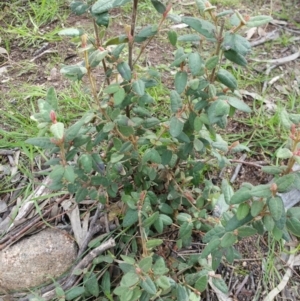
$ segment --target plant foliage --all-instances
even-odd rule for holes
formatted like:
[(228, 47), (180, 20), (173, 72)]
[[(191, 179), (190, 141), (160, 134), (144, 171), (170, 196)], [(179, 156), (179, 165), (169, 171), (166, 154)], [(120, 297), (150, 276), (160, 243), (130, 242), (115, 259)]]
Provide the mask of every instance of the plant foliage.
[[(278, 157), (290, 159), (287, 167), (265, 167), (266, 171), (277, 176), (273, 184), (254, 186), (246, 184), (235, 192), (225, 178), (220, 187), (205, 179), (205, 172), (213, 166), (222, 168), (230, 164), (229, 157), (235, 151), (248, 149), (239, 144), (229, 145), (218, 132), (218, 128), (225, 129), (228, 117), (233, 115), (237, 109), (249, 114), (251, 110), (237, 92), (237, 81), (230, 69), (226, 69), (227, 61), (244, 67), (247, 63), (247, 56), (251, 50), (250, 44), (238, 31), (244, 27), (263, 25), (271, 20), (268, 16), (244, 17), (237, 12), (227, 11), (217, 13), (215, 7), (205, 0), (197, 0), (198, 17), (182, 16), (171, 14), (170, 7), (157, 0), (151, 2), (160, 17), (160, 21), (137, 30), (127, 24), (122, 35), (103, 40), (99, 32), (109, 27), (111, 9), (132, 2), (132, 18), (134, 23), (139, 0), (99, 0), (91, 5), (78, 1), (71, 2), (71, 10), (79, 16), (88, 12), (94, 25), (96, 40), (79, 29), (71, 28), (62, 30), (59, 34), (78, 38), (81, 42), (83, 59), (80, 64), (62, 67), (61, 73), (71, 80), (79, 81), (88, 77), (91, 95), (98, 108), (90, 111), (67, 127), (59, 113), (59, 106), (54, 88), (49, 89), (46, 99), (39, 101), (39, 113), (33, 115), (44, 137), (31, 138), (27, 142), (44, 149), (49, 156), (55, 154), (47, 163), (53, 169), (50, 173), (52, 190), (67, 189), (79, 203), (86, 199), (107, 204), (109, 208), (116, 198), (121, 199), (126, 209), (122, 217), (121, 226), (126, 229), (128, 235), (119, 237), (120, 242), (127, 244), (132, 256), (122, 255), (118, 262), (122, 275), (119, 285), (113, 286), (107, 271), (102, 278), (102, 291), (109, 300), (133, 301), (138, 300), (149, 300), (161, 296), (166, 300), (199, 300), (201, 292), (205, 290), (210, 279), (225, 294), (228, 289), (222, 278), (212, 276), (224, 257), (230, 263), (239, 256), (233, 245), (240, 239), (257, 233), (263, 234), (265, 230), (279, 238), (289, 239), (289, 232), (299, 236), (300, 216), (285, 210), (282, 200), (278, 192), (285, 192), (300, 185), (299, 174), (292, 171), (294, 163), (299, 161), (297, 145), (300, 140), (300, 131), (294, 126), (291, 131), (291, 148), (284, 148), (278, 151)], [(175, 55), (170, 66), (175, 71), (174, 84), (165, 100), (169, 105), (169, 111), (158, 115), (153, 113), (158, 101), (149, 93), (149, 89), (159, 84), (159, 71), (153, 67), (142, 72), (136, 67), (146, 47), (161, 30), (167, 17), (173, 21), (185, 23), (193, 30), (193, 35), (179, 35), (174, 31), (169, 31), (167, 35)], [(176, 232), (176, 250), (189, 246), (204, 233), (202, 240), (206, 245), (200, 256), (192, 256), (185, 262), (179, 260), (175, 268), (186, 272), (175, 278), (171, 267), (159, 251), (168, 248), (160, 237), (167, 228)], [(82, 293), (98, 296), (100, 292), (95, 274), (85, 275), (84, 286), (74, 288), (66, 296), (69, 301)], [(105, 73), (104, 88), (99, 89), (94, 76), (99, 72)], [(190, 54), (184, 51), (186, 41), (198, 44)], [(201, 52), (203, 43), (210, 48), (209, 52)], [(227, 18), (233, 25), (227, 29), (224, 24)], [(138, 231), (140, 239), (134, 234)]]

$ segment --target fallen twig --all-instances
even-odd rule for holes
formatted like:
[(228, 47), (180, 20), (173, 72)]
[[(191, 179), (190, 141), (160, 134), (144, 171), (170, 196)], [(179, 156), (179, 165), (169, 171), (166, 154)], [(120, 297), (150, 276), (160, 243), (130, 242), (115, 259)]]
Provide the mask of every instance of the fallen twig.
[(239, 173), (243, 163), (247, 156), (246, 154), (243, 154), (239, 161), (240, 161), (238, 165), (236, 167), (234, 173), (231, 178), (230, 181), (232, 183), (234, 182), (238, 175), (238, 173)]
[(277, 30), (273, 30), (275, 31), (269, 32), (265, 35), (267, 36), (262, 37), (262, 38), (255, 40), (251, 42), (250, 43), (252, 47), (254, 47), (262, 44), (268, 41), (272, 40), (276, 40), (280, 36), (278, 31)]

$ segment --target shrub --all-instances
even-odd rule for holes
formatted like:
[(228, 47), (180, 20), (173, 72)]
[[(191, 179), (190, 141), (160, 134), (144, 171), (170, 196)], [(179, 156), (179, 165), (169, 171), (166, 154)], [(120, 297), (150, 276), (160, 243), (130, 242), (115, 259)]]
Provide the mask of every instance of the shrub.
[[(239, 239), (258, 233), (262, 235), (267, 231), (278, 239), (289, 239), (289, 231), (299, 236), (299, 208), (286, 211), (279, 193), (290, 190), (299, 184), (299, 175), (291, 170), (295, 162), (299, 160), (297, 145), (300, 140), (300, 132), (294, 125), (291, 131), (292, 149), (281, 149), (278, 153), (279, 158), (289, 158), (287, 166), (266, 166), (263, 171), (276, 175), (274, 183), (254, 186), (246, 182), (235, 192), (225, 178), (220, 185), (215, 185), (205, 177), (205, 172), (213, 166), (220, 168), (230, 165), (229, 157), (236, 152), (249, 151), (246, 146), (238, 142), (229, 145), (219, 132), (217, 128), (226, 129), (227, 120), (237, 110), (247, 113), (251, 112), (250, 107), (244, 103), (238, 92), (237, 81), (230, 69), (224, 67), (229, 62), (244, 67), (247, 63), (246, 56), (252, 51), (249, 42), (238, 33), (242, 28), (263, 25), (272, 19), (267, 16), (241, 16), (238, 12), (229, 10), (219, 12), (207, 0), (196, 0), (199, 17), (173, 15), (170, 7), (157, 0), (150, 0), (160, 16), (159, 24), (151, 24), (136, 32), (135, 28), (138, 0), (98, 0), (91, 6), (80, 1), (71, 2), (71, 10), (78, 15), (89, 13), (94, 26), (96, 39), (79, 29), (71, 28), (61, 30), (60, 35), (80, 38), (83, 60), (80, 64), (62, 67), (61, 72), (71, 80), (80, 81), (87, 76), (92, 98), (98, 105), (98, 110), (89, 111), (66, 129), (58, 112), (59, 106), (54, 88), (49, 89), (46, 99), (39, 101), (40, 112), (32, 116), (45, 136), (28, 139), (28, 143), (46, 150), (49, 155), (56, 154), (47, 163), (52, 169), (49, 175), (52, 180), (51, 189), (56, 190), (67, 189), (79, 204), (87, 198), (109, 205), (117, 198), (127, 207), (122, 219), (122, 226), (127, 235), (119, 236), (120, 242), (126, 243), (132, 256), (121, 255), (121, 260), (117, 260), (123, 276), (119, 285), (112, 290), (108, 273), (104, 276), (106, 296), (117, 295), (121, 301), (148, 300), (154, 296), (163, 296), (164, 300), (197, 300), (209, 281), (225, 294), (228, 289), (223, 279), (214, 274), (223, 257), (231, 264), (239, 255), (233, 246)], [(174, 59), (170, 66), (175, 71), (174, 86), (165, 100), (169, 105), (169, 111), (155, 116), (153, 108), (159, 106), (148, 90), (160, 83), (160, 72), (154, 67), (142, 72), (135, 66), (147, 46), (161, 30), (167, 19), (186, 24), (193, 30), (193, 34), (178, 35), (172, 29), (168, 33), (168, 39), (174, 50)], [(176, 232), (176, 249), (190, 246), (195, 239), (207, 244), (200, 254), (180, 263), (177, 267), (181, 272), (177, 280), (158, 250), (163, 247), (163, 234), (168, 228)], [(131, 26), (125, 26), (124, 33), (103, 41), (99, 32), (109, 26), (109, 10), (129, 2), (133, 3)], [(94, 75), (100, 71), (105, 77), (100, 89)], [(188, 54), (183, 47), (184, 43), (193, 43), (197, 46)], [(288, 115), (285, 122), (290, 126), (291, 122)], [(202, 51), (203, 43), (209, 51)], [(138, 230), (140, 239), (134, 235)]]

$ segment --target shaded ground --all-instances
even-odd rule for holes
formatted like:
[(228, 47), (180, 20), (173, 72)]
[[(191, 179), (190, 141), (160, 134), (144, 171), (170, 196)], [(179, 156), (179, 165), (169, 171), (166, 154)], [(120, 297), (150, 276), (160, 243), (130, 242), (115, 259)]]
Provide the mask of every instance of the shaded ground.
[[(41, 96), (38, 89), (35, 95), (26, 90), (26, 85), (34, 85), (44, 90), (51, 86), (55, 87), (58, 92), (67, 88), (70, 84), (68, 80), (62, 77), (59, 72), (61, 64), (74, 64), (82, 59), (77, 52), (76, 44), (66, 39), (62, 41), (52, 41), (46, 44), (39, 42), (26, 48), (20, 45), (18, 40), (12, 41), (10, 45), (9, 60), (5, 54), (0, 59), (1, 68), (0, 79), (1, 106), (0, 111), (9, 114), (17, 107), (24, 113), (24, 118), (29, 118), (31, 111), (31, 106), (36, 106), (36, 100)], [(262, 110), (264, 114), (271, 117), (275, 115), (280, 103), (287, 104), (290, 110), (299, 111), (300, 59), (282, 65), (275, 69), (269, 74), (265, 73), (266, 62), (255, 62), (250, 59), (251, 64), (248, 70), (251, 75), (245, 74), (241, 76), (243, 89), (261, 94), (264, 101), (254, 101), (253, 97), (245, 96), (245, 101), (249, 104), (254, 104), (256, 112)], [(224, 263), (220, 272), (228, 282), (230, 289), (237, 300), (260, 300), (270, 288), (264, 281), (264, 275), (268, 270), (268, 257), (270, 253), (268, 242), (263, 240), (259, 241), (256, 237), (238, 243), (238, 248), (244, 259), (239, 262), (235, 262), (234, 266)], [(249, 116), (237, 115), (230, 121), (226, 130), (231, 141), (241, 140), (248, 140), (252, 153), (244, 160), (253, 164), (243, 164), (234, 181), (236, 186), (243, 182), (249, 182), (253, 184), (263, 184), (269, 182), (270, 178), (261, 173), (259, 166), (270, 163), (274, 158), (274, 152), (284, 139), (286, 133), (282, 133), (276, 129), (255, 132), (265, 125), (251, 124)], [(253, 34), (252, 40), (264, 37), (269, 32), (276, 30), (280, 36), (275, 40), (255, 47), (252, 59), (264, 60), (269, 59), (276, 59), (290, 55), (299, 49), (300, 41), (300, 26), (299, 21), (300, 2), (296, 1), (288, 3), (284, 1), (257, 1), (257, 9), (262, 14), (269, 14), (272, 8), (274, 19), (281, 21), (261, 29)], [(154, 66), (162, 70), (162, 80), (167, 86), (171, 86), (172, 78), (167, 67), (172, 61), (174, 50), (166, 42), (166, 32), (162, 32), (151, 44), (139, 63), (139, 67), (148, 66)], [(295, 270), (294, 276), (282, 297), (291, 300), (300, 300), (300, 283), (299, 270)], [(127, 17), (122, 10), (115, 10), (113, 23), (110, 29), (109, 35), (123, 32), (125, 23), (129, 22)], [(90, 22), (88, 18), (71, 15), (63, 25), (67, 27), (81, 27), (90, 29)], [(2, 130), (13, 131), (20, 125), (5, 115), (1, 125)], [(59, 20), (55, 20), (39, 29), (46, 31), (61, 25)], [(18, 195), (3, 192), (0, 197), (8, 203), (8, 198), (14, 201)], [(0, 154), (0, 163), (5, 166), (10, 164), (8, 154)], [(252, 3), (238, 9), (243, 13), (252, 14)], [(262, 93), (264, 82), (274, 78), (278, 76), (275, 82), (267, 86), (266, 90)], [(220, 173), (208, 175), (215, 181), (220, 181)], [(259, 136), (261, 132), (267, 133), (264, 138), (267, 142), (265, 146)], [(186, 6), (179, 7), (190, 15), (190, 8)], [(97, 77), (99, 84), (103, 79), (103, 75), (100, 71)], [(19, 179), (14, 183), (8, 183), (14, 188), (20, 183)], [(232, 156), (232, 160), (240, 160), (240, 155)], [(232, 175), (235, 170), (226, 170), (225, 173)], [(4, 179), (5, 171), (1, 172), (0, 179)], [(6, 182), (0, 189), (8, 189)], [(28, 98), (19, 98), (25, 96), (23, 92), (28, 93)], [(0, 211), (0, 215), (3, 219), (6, 214)], [(0, 148), (6, 148), (6, 143), (2, 146), (0, 140)], [(254, 248), (258, 250), (258, 254), (253, 254)], [(210, 300), (216, 300), (212, 293)], [(261, 295), (255, 295), (258, 290)], [(21, 164), (28, 164), (26, 160)], [(171, 241), (173, 237), (165, 239)], [(295, 98), (291, 103), (290, 98)]]

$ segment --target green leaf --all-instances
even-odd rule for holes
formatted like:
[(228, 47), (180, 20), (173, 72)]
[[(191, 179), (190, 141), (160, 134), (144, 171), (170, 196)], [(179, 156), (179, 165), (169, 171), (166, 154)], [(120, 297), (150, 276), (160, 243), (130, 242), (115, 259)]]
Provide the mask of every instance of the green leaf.
[(103, 12), (105, 13), (96, 14), (92, 14), (93, 17), (95, 21), (98, 26), (103, 26), (108, 27), (109, 23), (109, 13), (107, 12)]
[(151, 2), (154, 7), (158, 13), (162, 14), (164, 13), (166, 9), (165, 5), (161, 2), (157, 0), (151, 0)]
[(132, 89), (137, 95), (142, 96), (145, 94), (145, 85), (144, 81), (143, 81), (139, 79), (139, 80), (134, 81), (132, 84)]
[(72, 12), (77, 15), (81, 15), (88, 11), (89, 5), (80, 1), (73, 1), (72, 3), (71, 1), (70, 7)]
[(60, 122), (57, 122), (55, 123), (50, 126), (50, 130), (52, 134), (53, 134), (55, 138), (61, 140), (64, 136), (64, 124)]
[(98, 280), (95, 274), (93, 272), (90, 277), (84, 282), (84, 286), (87, 291), (92, 295), (96, 297), (98, 297), (100, 292), (98, 281)]
[(87, 73), (87, 69), (85, 67), (78, 65), (71, 65), (69, 66), (63, 66), (60, 71), (60, 73), (71, 80), (78, 81), (76, 80), (81, 80), (83, 76)]
[(196, 31), (211, 41), (215, 41), (215, 33), (216, 29), (214, 25), (211, 23), (205, 20), (200, 19), (192, 17), (182, 17), (181, 19), (183, 23), (187, 24), (188, 25)]
[[(132, 265), (135, 264), (135, 259), (133, 257), (124, 255), (121, 255), (121, 257), (125, 263)], [(131, 268), (130, 271), (133, 271)]]
[(270, 198), (269, 198), (267, 202), (268, 206), (269, 209), (272, 217), (275, 221), (278, 221), (281, 217), (285, 211), (283, 202), (281, 198), (277, 196), (276, 197)]
[(84, 199), (88, 196), (89, 192), (87, 188), (85, 188), (81, 187), (76, 193), (75, 197), (75, 201), (78, 203), (79, 203), (84, 200), (86, 200)]
[(227, 223), (225, 227), (225, 231), (230, 232), (228, 231), (233, 231), (238, 228), (246, 224), (252, 220), (253, 218), (251, 214), (247, 214), (249, 215), (245, 217), (245, 218), (241, 220), (237, 219), (236, 215), (234, 215), (231, 219), (227, 221)]
[(170, 121), (169, 130), (172, 137), (177, 137), (181, 134), (183, 130), (184, 124), (180, 119), (175, 116), (173, 116)]
[(230, 107), (227, 102), (221, 99), (219, 99), (211, 103), (210, 107), (208, 108), (207, 113), (210, 123), (213, 124), (219, 121), (220, 117), (228, 115)]
[(146, 275), (145, 278), (145, 280), (141, 281), (141, 283), (140, 284), (143, 289), (148, 293), (152, 295), (155, 295), (157, 291), (156, 288), (156, 287), (154, 283), (148, 275)]
[(263, 185), (258, 185), (253, 187), (250, 192), (251, 195), (255, 197), (270, 197), (272, 195), (271, 188), (271, 184), (261, 184)]
[(104, 293), (106, 294), (111, 292), (111, 286), (110, 275), (109, 271), (106, 271), (102, 277), (101, 282), (101, 286)]
[(251, 108), (241, 100), (235, 97), (226, 97), (226, 101), (227, 101), (229, 105), (243, 112), (250, 113), (252, 112)]
[(167, 267), (166, 269), (166, 265), (164, 259), (162, 257), (158, 257), (157, 261), (156, 259), (154, 266), (153, 264), (153, 271), (154, 275), (163, 275), (167, 273), (169, 271)]
[(210, 57), (206, 62), (205, 65), (206, 69), (210, 70), (214, 69), (217, 65), (219, 61), (219, 57), (217, 56), (212, 56), (214, 57)]
[(294, 186), (295, 181), (296, 183), (297, 176), (295, 173), (291, 173), (278, 178), (278, 179), (275, 180), (275, 185), (276, 183), (278, 192), (287, 192), (291, 190)]
[(232, 90), (230, 91), (235, 91), (233, 90), (237, 89), (237, 82), (235, 77), (231, 73), (224, 69), (219, 69), (219, 71), (217, 73), (217, 77), (218, 81), (219, 81), (226, 86)]
[[(290, 130), (292, 125), (293, 125), (293, 123), (290, 118), (290, 114), (284, 109), (282, 109), (280, 113), (280, 119), (281, 123), (286, 130)], [(294, 123), (298, 124), (298, 122), (296, 122)]]
[(223, 50), (225, 51), (232, 50), (238, 54), (242, 55), (243, 56), (250, 52), (251, 50), (251, 45), (249, 41), (245, 38), (235, 33), (229, 31), (225, 33), (224, 39), (222, 45)]
[(187, 291), (184, 286), (180, 285), (177, 284), (176, 289), (176, 297), (177, 299), (175, 300), (185, 301), (189, 301), (189, 297)]
[(65, 168), (64, 177), (68, 182), (73, 183), (74, 183), (75, 180), (77, 176), (76, 175), (74, 171), (74, 167), (72, 166), (66, 166)]
[(147, 228), (151, 226), (158, 218), (159, 216), (159, 212), (157, 211), (151, 215), (142, 222), (143, 227)]
[(133, 110), (134, 113), (141, 117), (151, 117), (151, 112), (145, 108), (141, 107), (134, 107)]
[(143, 28), (139, 33), (135, 35), (134, 40), (135, 42), (140, 43), (146, 40), (147, 40), (147, 38), (154, 36), (158, 31), (158, 27), (155, 23), (155, 25), (149, 25)]
[(172, 67), (176, 66), (176, 67), (180, 66), (180, 64), (184, 62), (188, 56), (188, 54), (185, 54), (183, 48), (181, 47), (179, 47), (175, 53), (175, 59), (171, 65), (169, 66)]
[(184, 34), (186, 35), (182, 35), (178, 37), (178, 41), (185, 42), (199, 42), (201, 41), (201, 37), (197, 34)]
[(161, 239), (150, 239), (152, 240), (148, 240), (146, 243), (146, 247), (147, 249), (151, 249), (161, 245), (163, 242), (163, 240)]
[(213, 228), (206, 233), (202, 239), (204, 243), (208, 243), (209, 242), (213, 239), (217, 237), (222, 237), (225, 233), (225, 229), (223, 227), (219, 226), (215, 226), (215, 228)]
[(118, 63), (117, 65), (117, 69), (119, 73), (122, 77), (124, 80), (129, 81), (131, 80), (132, 76), (130, 68), (128, 64), (127, 63), (123, 61), (123, 62)]
[(171, 285), (170, 284), (169, 278), (163, 275), (162, 275), (158, 277), (155, 281), (156, 284), (164, 290), (165, 290), (169, 289)]
[(183, 223), (186, 222), (190, 223), (192, 222), (192, 218), (190, 214), (184, 213), (180, 212), (182, 213), (179, 213), (176, 217), (176, 218), (179, 223)]
[(133, 290), (129, 289), (128, 288), (128, 287), (119, 286), (115, 288), (113, 292), (115, 292), (113, 293), (119, 296), (121, 296), (120, 300), (123, 301), (131, 301), (133, 296)]
[(114, 129), (115, 125), (115, 123), (113, 122), (109, 122), (105, 124), (103, 128), (103, 132), (106, 133), (110, 132)]
[(67, 28), (60, 30), (58, 33), (58, 35), (63, 36), (77, 37), (82, 35), (84, 33), (82, 29), (72, 28)]
[(263, 209), (265, 205), (263, 201), (253, 201), (251, 205), (251, 215), (254, 217), (258, 216), (261, 212)]
[(246, 203), (241, 203), (238, 208), (236, 214), (237, 219), (240, 220), (241, 220), (247, 216), (250, 211), (250, 206)]
[(198, 132), (202, 129), (203, 125), (203, 122), (200, 116), (196, 116), (196, 118), (194, 120), (194, 129), (197, 133)]
[(232, 188), (226, 179), (224, 179), (222, 180), (221, 189), (224, 196), (225, 202), (228, 204), (230, 204), (230, 201), (234, 193)]
[(157, 150), (153, 148), (151, 149), (147, 149), (145, 153), (144, 154), (142, 159), (144, 163), (150, 161), (150, 162), (160, 164), (161, 162), (161, 158)]
[(177, 33), (174, 31), (168, 31), (168, 38), (170, 42), (173, 46), (176, 46), (177, 40)]
[(114, 94), (114, 105), (117, 106), (121, 105), (123, 101), (124, 100), (126, 95), (125, 91), (121, 86), (120, 89), (116, 92)]
[(150, 268), (151, 270), (152, 264), (152, 260), (153, 260), (152, 256), (149, 256), (144, 258), (139, 262), (138, 266), (142, 269), (142, 271), (145, 273), (149, 272)]
[(187, 83), (187, 72), (183, 71), (178, 71), (175, 76), (175, 85), (176, 91), (180, 94), (184, 91)]
[(207, 287), (208, 279), (206, 275), (201, 277), (196, 281), (194, 288), (195, 286), (195, 289), (199, 291), (199, 292), (203, 292), (205, 291)]
[(229, 51), (224, 51), (224, 54), (225, 58), (232, 62), (236, 63), (236, 64), (241, 66), (245, 66), (247, 65), (247, 61), (244, 56), (237, 52), (233, 50), (227, 50)]
[(215, 238), (212, 240), (206, 245), (201, 254), (201, 258), (206, 258), (208, 255), (217, 250), (221, 242), (222, 241), (218, 238)]
[[(160, 214), (159, 217), (159, 219), (161, 219), (164, 225), (171, 225), (173, 222), (173, 220), (168, 216), (164, 214)], [(171, 214), (173, 213), (173, 209), (168, 205), (167, 204), (163, 204), (161, 205), (165, 205), (169, 206), (170, 210), (171, 211), (167, 211)], [(160, 209), (162, 212), (165, 211), (167, 210), (163, 210), (161, 209), (166, 207), (165, 206), (161, 206)]]
[(124, 217), (123, 222), (123, 227), (129, 227), (136, 223), (138, 220), (138, 214), (137, 210), (132, 209), (128, 208)]
[(262, 15), (258, 15), (260, 16), (256, 16), (250, 17), (249, 21), (247, 21), (246, 26), (250, 28), (253, 27), (259, 27), (268, 23), (274, 19), (270, 16)]
[(298, 237), (300, 237), (300, 222), (297, 218), (293, 217), (286, 219), (286, 225), (289, 231), (294, 235)]
[(120, 153), (122, 154), (118, 153), (114, 153), (111, 155), (110, 162), (112, 163), (116, 163), (123, 159), (124, 155), (125, 154)]
[(252, 196), (249, 189), (245, 187), (241, 187), (240, 189), (235, 192), (230, 201), (230, 204), (239, 204), (244, 202), (252, 198)]
[(90, 173), (92, 170), (92, 156), (89, 154), (82, 154), (79, 159), (79, 162), (81, 166), (85, 173)]
[(78, 135), (80, 130), (85, 123), (85, 119), (83, 118), (81, 118), (71, 126), (65, 131), (65, 140), (66, 142), (70, 142), (74, 140), (77, 136)]
[(219, 290), (225, 294), (228, 294), (228, 288), (225, 282), (222, 278), (212, 277), (212, 282)]
[(88, 56), (88, 61), (91, 68), (94, 68), (98, 66), (104, 58), (108, 55), (108, 51), (107, 50), (103, 51), (101, 51), (98, 49), (97, 49)]
[(63, 289), (59, 286), (55, 288), (55, 292), (57, 297), (61, 297), (60, 298), (65, 296), (65, 293)]
[(58, 108), (58, 101), (56, 92), (54, 88), (52, 87), (50, 87), (47, 92), (46, 99), (45, 99), (50, 105), (52, 110), (56, 111)]
[(154, 117), (152, 117), (144, 119), (143, 126), (148, 129), (152, 128), (153, 127), (154, 127), (160, 123), (160, 120), (158, 118)]
[(221, 247), (225, 248), (229, 247), (233, 245), (237, 242), (237, 237), (234, 233), (230, 232), (228, 232), (222, 237), (221, 242)]
[(194, 145), (195, 150), (199, 152), (203, 150), (204, 149), (204, 145), (199, 139), (195, 138), (193, 143)]
[(282, 166), (264, 166), (260, 169), (264, 172), (268, 174), (275, 175), (279, 174), (283, 172), (283, 170)]
[(271, 232), (272, 231), (273, 231), (275, 224), (274, 220), (273, 219), (270, 215), (265, 215), (263, 218), (263, 223), (267, 231)]
[(277, 158), (286, 159), (290, 158), (294, 155), (293, 154), (289, 149), (285, 148), (280, 148), (276, 153)]
[(25, 143), (26, 143), (39, 147), (43, 149), (51, 149), (56, 146), (55, 145), (53, 142), (51, 142), (50, 138), (44, 137), (41, 137), (37, 138), (30, 138), (25, 141)]
[(177, 113), (178, 111), (182, 109), (182, 100), (179, 94), (174, 90), (173, 89), (170, 93), (171, 110), (173, 113)]
[(129, 2), (131, 2), (131, 0), (97, 0), (93, 5), (91, 9), (91, 12), (94, 14), (99, 14), (107, 11), (113, 8), (121, 6)]
[(190, 238), (192, 234), (193, 224), (190, 222), (185, 222), (180, 226), (179, 233), (179, 238), (182, 239), (186, 238)]
[(72, 287), (65, 295), (65, 299), (68, 300), (72, 300), (78, 297), (83, 295), (85, 293), (85, 289), (86, 288), (82, 287), (74, 286), (76, 287)]
[(240, 227), (238, 230), (238, 236), (241, 237), (248, 237), (256, 234), (257, 232), (258, 231), (254, 228), (249, 226), (243, 226), (245, 227)]
[(199, 53), (197, 52), (191, 52), (193, 53), (189, 54), (188, 61), (189, 68), (193, 76), (198, 76), (202, 75), (203, 71), (204, 62), (203, 62)]
[(118, 126), (118, 128), (121, 134), (127, 137), (128, 137), (134, 134), (134, 130), (133, 127), (129, 126)]
[(63, 178), (65, 171), (64, 167), (61, 165), (55, 165), (53, 169), (49, 175), (50, 179), (51, 179), (55, 181), (59, 181)]
[(120, 284), (121, 286), (125, 286), (125, 287), (129, 288), (134, 285), (138, 283), (139, 279), (139, 276), (134, 272), (128, 272), (130, 273), (126, 273), (122, 278)]

